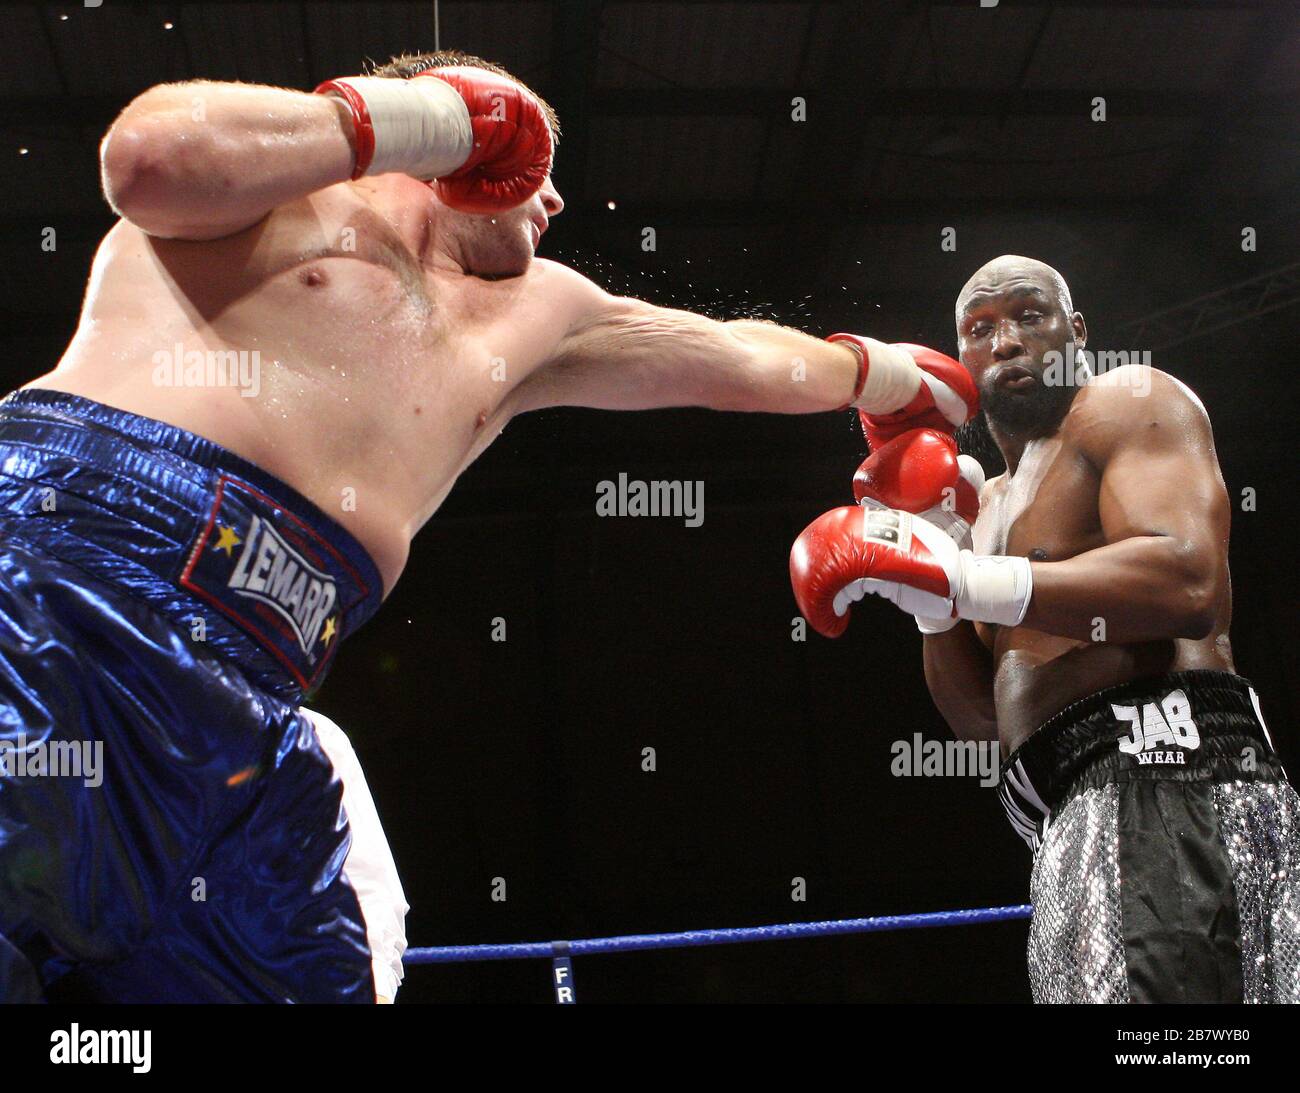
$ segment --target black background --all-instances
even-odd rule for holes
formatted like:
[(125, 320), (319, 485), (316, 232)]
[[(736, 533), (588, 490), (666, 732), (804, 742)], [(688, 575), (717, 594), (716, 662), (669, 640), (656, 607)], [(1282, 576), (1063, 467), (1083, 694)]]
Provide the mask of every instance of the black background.
[[(443, 3), (440, 41), (503, 62), (556, 105), (566, 129), (554, 175), (569, 204), (541, 248), (611, 289), (720, 316), (765, 315), (820, 335), (840, 328), (955, 351), (951, 303), (970, 272), (999, 252), (1033, 254), (1063, 271), (1099, 348), (1147, 350), (1205, 400), (1231, 496), (1257, 490), (1257, 510), (1233, 515), (1236, 666), (1256, 683), (1285, 760), (1296, 768), (1293, 537), (1296, 277), (1297, 17), (1294, 4), (1071, 3), (630, 3)], [(881, 603), (858, 614), (843, 640), (794, 642), (786, 557), (794, 535), (823, 509), (844, 502), (863, 443), (848, 413), (794, 418), (687, 411), (623, 414), (561, 409), (515, 420), (416, 539), (408, 570), (383, 611), (348, 645), (314, 704), (347, 729), (363, 762), (406, 886), (412, 945), (551, 939), (1024, 903), (1030, 856), (1002, 818), (993, 793), (968, 780), (891, 777), (891, 742), (947, 734), (925, 691), (913, 624)], [(0, 217), (6, 388), (50, 369), (73, 330), (93, 246), (112, 220), (96, 189), (95, 142), (130, 96), (165, 78), (239, 79), (305, 88), (401, 50), (433, 47), (432, 4), (115, 4), (25, 4), (0, 7), (6, 73), (0, 85)], [(1006, 925), (579, 959), (576, 978), (583, 1001), (1027, 1001), (1023, 922)], [(410, 969), (400, 1001), (547, 1001), (551, 994), (544, 962)], [(618, 477), (703, 481), (706, 520), (598, 518), (596, 484)], [(1107, 98), (1108, 121), (1090, 121), (1093, 96)], [(790, 120), (792, 97), (806, 99), (808, 121)], [(791, 902), (793, 877), (806, 878), (807, 902)], [(44, 253), (39, 233), (53, 226), (61, 245)], [(506, 619), (508, 641), (491, 641), (493, 618)], [(657, 750), (657, 772), (640, 769), (645, 747)], [(643, 227), (655, 227), (657, 250), (641, 250)], [(491, 900), (494, 877), (505, 878), (508, 900)], [(1242, 252), (1244, 227), (1256, 229), (1257, 250)], [(1142, 321), (1173, 308), (1158, 329)]]

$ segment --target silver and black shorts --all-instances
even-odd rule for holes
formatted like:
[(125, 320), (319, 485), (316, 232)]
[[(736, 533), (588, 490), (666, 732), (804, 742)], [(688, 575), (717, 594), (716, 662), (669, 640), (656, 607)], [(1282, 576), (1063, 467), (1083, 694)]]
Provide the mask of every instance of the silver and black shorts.
[(1136, 681), (1100, 691), (1057, 713), (1009, 756), (1001, 768), (1000, 796), (1014, 827), (1033, 849), (1029, 973), (1035, 1002), (1300, 1002), (1300, 798), (1286, 779), (1263, 719), (1256, 693), (1247, 680), (1225, 671), (1187, 671)]

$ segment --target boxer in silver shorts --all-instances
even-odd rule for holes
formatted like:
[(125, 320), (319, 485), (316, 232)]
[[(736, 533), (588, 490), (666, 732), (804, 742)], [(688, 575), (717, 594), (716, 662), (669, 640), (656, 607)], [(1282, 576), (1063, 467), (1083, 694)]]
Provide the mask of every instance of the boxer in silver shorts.
[[(1230, 645), (1229, 503), (1206, 410), (1194, 393), (1174, 377), (1141, 364), (1094, 368), (1086, 355), (1087, 328), (1060, 273), (1033, 259), (1004, 255), (974, 273), (955, 304), (960, 358), (977, 387), (986, 424), (1006, 463), (1007, 472), (984, 484), (939, 443), (899, 441), (891, 448), (876, 445), (856, 484), (872, 508), (860, 518), (850, 508), (823, 515), (801, 535), (791, 556), (795, 593), (811, 624), (832, 636), (844, 628), (849, 604), (869, 593), (889, 599), (916, 617), (924, 638), (924, 670), (933, 699), (958, 737), (999, 743), (1003, 759), (1000, 795), (1014, 826), (1034, 850), (1029, 966), (1033, 997), (1040, 1002), (1300, 1002), (1300, 803), (1274, 750), (1255, 689), (1236, 672)], [(962, 519), (959, 482), (979, 492)], [(862, 415), (869, 441), (881, 422)]]

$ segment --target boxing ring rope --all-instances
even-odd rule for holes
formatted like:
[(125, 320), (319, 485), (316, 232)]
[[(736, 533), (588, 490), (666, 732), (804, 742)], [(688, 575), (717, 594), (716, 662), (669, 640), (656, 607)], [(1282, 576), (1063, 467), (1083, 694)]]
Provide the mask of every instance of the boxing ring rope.
[(733, 928), (707, 929), (669, 933), (621, 935), (565, 941), (438, 946), (407, 949), (402, 962), (408, 965), (457, 963), (501, 960), (550, 958), (553, 962), (553, 979), (557, 1003), (576, 1003), (571, 960), (572, 956), (813, 938), (817, 937), (971, 925), (1028, 919), (1032, 912), (1031, 904), (1006, 906)]

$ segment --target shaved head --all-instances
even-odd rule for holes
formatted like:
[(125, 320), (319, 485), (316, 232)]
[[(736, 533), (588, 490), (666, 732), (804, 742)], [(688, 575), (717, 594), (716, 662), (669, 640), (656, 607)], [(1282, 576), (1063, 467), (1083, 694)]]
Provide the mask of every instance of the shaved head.
[(995, 437), (1042, 435), (1054, 428), (1068, 409), (1077, 388), (1075, 368), (1064, 369), (1065, 362), (1077, 363), (1079, 351), (1086, 344), (1087, 330), (1082, 316), (1075, 310), (1068, 285), (1059, 271), (1039, 260), (1019, 255), (1003, 255), (984, 264), (970, 277), (957, 298), (955, 310), (959, 356), (979, 388), (983, 413)]
[(990, 261), (976, 271), (962, 288), (956, 303), (956, 320), (959, 325), (972, 300), (999, 290), (1008, 281), (1021, 279), (1042, 284), (1050, 289), (1064, 313), (1069, 316), (1074, 310), (1068, 283), (1056, 269), (1037, 259), (1016, 255), (1003, 255)]

